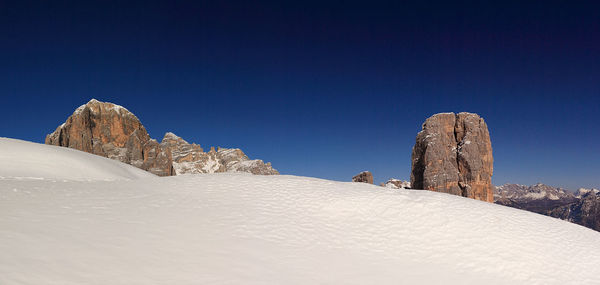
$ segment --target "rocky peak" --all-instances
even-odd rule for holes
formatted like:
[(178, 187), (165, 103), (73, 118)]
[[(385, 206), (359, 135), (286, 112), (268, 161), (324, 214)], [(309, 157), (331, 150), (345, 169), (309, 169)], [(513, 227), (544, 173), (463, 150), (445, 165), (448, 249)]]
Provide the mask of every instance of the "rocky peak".
[(427, 119), (422, 127), (422, 131), (418, 133), (412, 155), (411, 185), (413, 189), (422, 189), (453, 194), (489, 202), (493, 202), (493, 187), (491, 183), (491, 179), (493, 172), (493, 160), (491, 142), (486, 122), (478, 115), (473, 113), (462, 112), (457, 114), (451, 113), (444, 113), (436, 114)]
[(587, 195), (591, 193), (595, 194), (594, 195), (599, 193), (600, 191), (600, 190), (596, 189), (592, 189), (580, 188), (575, 192), (575, 196), (578, 198), (580, 198)]
[(217, 152), (213, 147), (207, 154), (199, 145), (189, 143), (171, 132), (166, 133), (160, 144), (149, 136), (146, 130), (137, 117), (125, 108), (115, 104), (92, 99), (87, 103), (77, 108), (71, 116), (51, 134), (46, 137), (46, 144), (69, 147), (114, 159), (127, 163), (162, 176), (192, 173), (207, 173), (232, 171), (247, 172), (258, 174), (278, 174), (277, 170), (273, 169), (269, 163), (265, 163), (261, 160), (250, 160), (239, 148), (232, 151), (223, 148), (223, 153)]
[(178, 136), (170, 132), (167, 132), (160, 143), (161, 147), (169, 151), (174, 162), (193, 161), (199, 160), (198, 154), (203, 153), (203, 149), (198, 145), (189, 143)]
[[(123, 147), (128, 140), (129, 136), (134, 132), (141, 137), (147, 136), (147, 132), (138, 119), (130, 112), (121, 106), (106, 102), (102, 102), (92, 99), (87, 103), (78, 107), (65, 123), (59, 126), (56, 131), (46, 137), (46, 143), (72, 147), (89, 152), (93, 152), (93, 148), (98, 147), (98, 143), (106, 143), (110, 141), (115, 147)], [(67, 135), (71, 132), (76, 132), (82, 135), (81, 140)], [(102, 152), (99, 148), (95, 152)]]
[[(225, 166), (226, 169), (233, 172), (247, 172), (255, 174), (270, 175), (279, 174), (276, 170), (272, 168), (271, 163), (266, 163), (261, 160), (250, 160), (246, 154), (241, 150), (237, 148), (228, 149), (219, 147), (216, 153), (218, 158), (220, 159), (220, 163)], [(211, 150), (214, 151), (214, 148)]]
[(184, 140), (180, 137), (171, 132), (167, 132), (163, 137), (163, 140), (160, 142), (162, 143), (166, 141), (174, 141), (184, 143), (188, 144), (186, 143), (188, 142)]
[(87, 103), (77, 108), (71, 116), (52, 133), (47, 136), (45, 142), (47, 144), (67, 147), (76, 149), (117, 160), (127, 163), (162, 176), (173, 175), (173, 170), (168, 155), (159, 147), (157, 141), (151, 140), (146, 130), (137, 117), (123, 107), (115, 104), (92, 99)]

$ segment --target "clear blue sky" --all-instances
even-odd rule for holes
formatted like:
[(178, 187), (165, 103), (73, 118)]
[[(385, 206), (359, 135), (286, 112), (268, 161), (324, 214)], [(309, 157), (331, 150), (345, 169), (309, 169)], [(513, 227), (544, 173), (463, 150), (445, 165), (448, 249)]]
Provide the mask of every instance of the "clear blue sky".
[(416, 5), (391, 2), (305, 1), (278, 1), (268, 2), (246, 1), (139, 1), (1, 1), (0, 6), (0, 136), (41, 142), (79, 106), (92, 98), (121, 104), (136, 114), (154, 138), (160, 139), (169, 130), (189, 141), (206, 146), (240, 147), (251, 157), (270, 161), (281, 173), (347, 180), (361, 170), (371, 170), (377, 183), (392, 177), (409, 179), (411, 147), (423, 121), (433, 113), (469, 111), (485, 117), (491, 132), (495, 161), (494, 184), (513, 183), (530, 184), (538, 182), (571, 188), (600, 186), (600, 8), (594, 1), (503, 1), (448, 2), (415, 1)]

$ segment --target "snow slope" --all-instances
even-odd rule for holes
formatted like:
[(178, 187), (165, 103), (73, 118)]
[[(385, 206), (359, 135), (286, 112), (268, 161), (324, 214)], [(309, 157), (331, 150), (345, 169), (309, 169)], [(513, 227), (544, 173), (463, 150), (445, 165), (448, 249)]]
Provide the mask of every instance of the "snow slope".
[(80, 181), (0, 180), (0, 284), (487, 284), (600, 284), (600, 233), (571, 223), (516, 209), (445, 194), (426, 191), (392, 189), (360, 183), (340, 182), (293, 176), (256, 176), (248, 174), (223, 173), (191, 175), (120, 181)]
[(124, 163), (72, 149), (35, 143), (14, 139), (4, 138), (0, 138), (0, 180), (11, 179), (38, 179), (61, 180), (112, 180), (135, 179), (154, 177), (154, 175)]

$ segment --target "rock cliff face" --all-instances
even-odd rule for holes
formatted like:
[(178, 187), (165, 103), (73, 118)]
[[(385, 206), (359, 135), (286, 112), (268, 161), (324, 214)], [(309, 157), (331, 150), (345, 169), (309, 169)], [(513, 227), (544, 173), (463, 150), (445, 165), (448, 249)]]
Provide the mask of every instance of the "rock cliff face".
[(160, 144), (149, 136), (146, 130), (137, 117), (123, 107), (111, 103), (101, 102), (93, 99), (86, 104), (76, 109), (70, 117), (51, 134), (46, 137), (46, 144), (68, 147), (99, 155), (124, 162), (161, 176), (176, 175), (190, 173), (239, 172), (247, 172), (255, 174), (279, 174), (269, 163), (265, 163), (261, 160), (250, 160), (240, 149), (220, 149), (216, 152), (213, 147), (209, 152), (204, 152), (199, 145), (189, 143), (172, 133), (167, 133)]
[(373, 184), (373, 176), (371, 172), (367, 171), (363, 171), (353, 177), (352, 180), (354, 182), (360, 182), (364, 183)]
[(493, 160), (491, 143), (488, 129), (484, 120), (476, 114), (463, 112), (458, 114), (450, 113), (437, 114), (427, 119), (423, 125), (422, 131), (418, 133), (412, 155), (411, 188), (429, 190), (453, 194), (493, 203), (493, 187), (491, 183), (491, 179), (493, 172)]
[(46, 144), (69, 147), (124, 162), (161, 176), (173, 175), (174, 171), (170, 161), (169, 154), (162, 149), (158, 143), (150, 138), (146, 130), (137, 117), (123, 107), (110, 103), (104, 103), (93, 99), (87, 103), (77, 108), (64, 124), (60, 125), (53, 133), (48, 135), (45, 140)]

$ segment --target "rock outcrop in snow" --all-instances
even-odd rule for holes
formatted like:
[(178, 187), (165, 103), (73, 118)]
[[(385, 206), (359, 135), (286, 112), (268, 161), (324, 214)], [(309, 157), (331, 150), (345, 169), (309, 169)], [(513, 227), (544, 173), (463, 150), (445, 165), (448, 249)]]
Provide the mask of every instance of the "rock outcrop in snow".
[(177, 175), (182, 174), (214, 173), (221, 172), (246, 172), (254, 174), (271, 175), (279, 174), (276, 170), (272, 168), (270, 163), (265, 163), (261, 160), (251, 160), (239, 149), (218, 148), (216, 151), (213, 147), (207, 153), (198, 145), (189, 143), (174, 134), (169, 132), (164, 137), (161, 143), (162, 147), (170, 152), (172, 156), (173, 166)]
[(229, 149), (219, 148), (216, 152), (213, 147), (209, 152), (205, 152), (199, 145), (189, 143), (172, 133), (166, 133), (161, 143), (151, 138), (138, 118), (126, 109), (117, 105), (92, 99), (88, 103), (77, 108), (71, 116), (51, 134), (46, 137), (46, 144), (68, 147), (121, 161), (161, 176), (166, 176), (192, 173), (245, 172), (268, 175), (279, 174), (269, 163), (265, 163), (261, 160), (250, 160), (240, 149)]
[(411, 185), (409, 181), (405, 181), (397, 179), (392, 178), (390, 179), (384, 183), (381, 183), (381, 186), (393, 189), (410, 189), (411, 187)]
[(486, 123), (478, 114), (462, 112), (458, 114), (450, 113), (443, 113), (434, 115), (426, 120), (416, 138), (416, 142), (412, 152), (412, 160), (411, 183), (413, 189), (421, 189), (447, 193), (489, 202), (493, 202), (493, 187), (491, 183), (491, 179), (493, 172), (493, 161), (491, 141)]
[(373, 184), (373, 176), (371, 172), (369, 171), (363, 171), (353, 177), (352, 180), (354, 182), (359, 182), (364, 183)]

